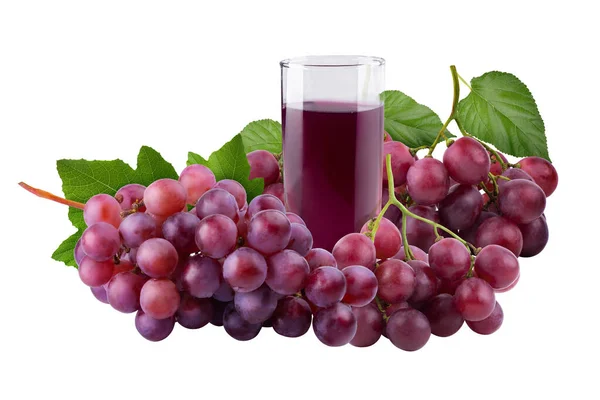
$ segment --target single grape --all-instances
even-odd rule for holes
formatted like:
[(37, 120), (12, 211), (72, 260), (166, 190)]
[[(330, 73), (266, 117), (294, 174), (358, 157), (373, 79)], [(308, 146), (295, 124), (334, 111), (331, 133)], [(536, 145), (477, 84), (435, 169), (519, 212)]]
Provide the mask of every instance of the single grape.
[(504, 185), (511, 180), (515, 180), (522, 179), (534, 182), (532, 178), (524, 170), (517, 168), (511, 168), (504, 171), (501, 175), (504, 177), (509, 178), (509, 180), (503, 179), (501, 178), (497, 179), (497, 184), (500, 191)]
[(540, 187), (536, 184), (527, 180), (519, 179), (505, 183), (499, 193), (498, 198), (498, 205), (502, 215), (518, 224), (523, 224), (528, 223), (541, 216), (546, 206), (546, 196)]
[(482, 223), (477, 231), (475, 245), (482, 248), (491, 244), (497, 244), (510, 250), (518, 257), (522, 251), (523, 243), (523, 238), (518, 226), (509, 220), (503, 217), (493, 217), (486, 220)]
[(357, 322), (357, 331), (350, 343), (352, 345), (356, 347), (369, 347), (376, 343), (380, 338), (385, 326), (382, 315), (374, 304), (368, 304), (362, 307), (352, 307), (352, 311), (356, 318)]
[[(390, 258), (397, 254), (402, 244), (402, 241), (400, 232), (395, 224), (386, 218), (382, 218), (375, 236), (374, 244), (376, 251), (376, 257), (379, 259), (385, 259)], [(361, 233), (365, 233), (369, 231), (369, 226), (370, 222), (366, 222), (361, 229)]]
[(293, 338), (302, 336), (310, 329), (312, 318), (312, 312), (307, 302), (303, 299), (292, 296), (288, 296), (281, 300), (280, 300), (274, 313), (273, 312), (272, 322), (273, 328), (279, 335)]
[(266, 280), (266, 284), (274, 291), (282, 295), (291, 295), (296, 293), (303, 289), (310, 271), (308, 263), (300, 254), (292, 250), (284, 250), (271, 256), (267, 260), (268, 270)]
[(180, 295), (175, 284), (170, 279), (149, 279), (143, 286), (140, 293), (140, 305), (142, 310), (149, 316), (155, 319), (164, 319), (172, 317), (176, 312), (180, 303)]
[(344, 275), (339, 269), (328, 266), (324, 266), (312, 271), (308, 276), (305, 287), (305, 296), (315, 305), (322, 308), (329, 307), (342, 300), (346, 292), (346, 280)]
[(492, 312), (496, 302), (493, 288), (484, 280), (479, 278), (469, 278), (459, 285), (454, 296), (454, 305), (466, 321), (480, 321), (488, 317)]
[(486, 318), (480, 321), (467, 321), (467, 324), (471, 330), (479, 334), (484, 335), (488, 335), (493, 333), (497, 331), (502, 325), (504, 316), (503, 311), (499, 303), (496, 301), (494, 309), (492, 313)]
[(416, 285), (412, 295), (408, 300), (412, 303), (418, 304), (429, 300), (437, 294), (438, 286), (438, 282), (437, 277), (433, 269), (425, 262), (417, 260), (411, 260), (406, 263), (411, 266), (415, 272)]
[(312, 235), (306, 226), (301, 224), (295, 223), (291, 223), (291, 234), (289, 243), (287, 248), (295, 251), (302, 256), (306, 256), (311, 249), (313, 244), (313, 239)]
[(309, 265), (310, 271), (312, 271), (322, 266), (328, 266), (337, 267), (337, 262), (332, 254), (328, 251), (324, 249), (320, 248), (312, 248), (305, 257)]
[[(419, 247), (421, 249), (425, 252), (427, 252), (436, 239), (434, 228), (429, 224), (407, 216), (406, 227), (406, 233), (408, 242), (413, 246)], [(438, 213), (434, 207), (414, 205), (409, 207), (409, 211), (419, 216), (430, 220), (439, 224), (440, 218)], [(398, 228), (402, 231), (402, 222), (400, 221)]]
[(124, 219), (119, 227), (119, 232), (124, 244), (129, 248), (137, 248), (145, 241), (156, 236), (157, 228), (155, 220), (148, 214), (137, 212), (128, 216)]
[(443, 158), (443, 162), (448, 171), (449, 175), (456, 181), (463, 184), (472, 185), (477, 185), (478, 183), (487, 181), (491, 163), (489, 154), (480, 142), (470, 137), (462, 137), (454, 142), (445, 152)]
[(290, 212), (286, 212), (286, 215), (290, 221), (290, 223), (295, 223), (306, 226), (306, 224), (304, 220), (301, 217), (294, 213)]
[(519, 161), (520, 168), (529, 174), (533, 179), (542, 189), (548, 198), (555, 190), (558, 184), (558, 175), (556, 170), (550, 162), (542, 158), (533, 156), (531, 157), (527, 157)]
[(180, 174), (179, 181), (186, 191), (187, 195), (187, 204), (195, 204), (203, 194), (215, 186), (216, 182), (215, 176), (209, 168), (203, 165), (197, 164), (193, 164), (185, 168)]
[(198, 299), (187, 294), (183, 294), (179, 307), (176, 313), (176, 321), (182, 326), (189, 329), (198, 329), (207, 325), (213, 317), (213, 302), (209, 299)]
[(277, 210), (283, 213), (287, 213), (284, 204), (276, 197), (272, 195), (268, 194), (264, 194), (256, 197), (252, 200), (248, 206), (248, 209), (245, 217), (247, 221), (251, 221), (254, 216), (260, 212), (266, 210)]
[(197, 216), (201, 219), (214, 214), (220, 214), (228, 217), (236, 223), (239, 217), (238, 213), (239, 209), (235, 197), (226, 190), (218, 188), (213, 188), (202, 195), (196, 204), (196, 210)]
[(378, 281), (378, 297), (384, 301), (391, 304), (400, 302), (408, 299), (413, 293), (416, 286), (416, 278), (414, 270), (405, 262), (393, 259), (384, 262), (374, 271)]
[(264, 192), (264, 194), (270, 194), (278, 198), (281, 202), (285, 204), (285, 198), (284, 185), (281, 183), (274, 183), (265, 187)]
[(143, 272), (150, 277), (157, 278), (167, 277), (171, 275), (177, 266), (179, 257), (176, 248), (168, 241), (161, 238), (152, 238), (144, 242), (138, 249), (136, 256), (137, 264)]
[(454, 304), (453, 296), (449, 294), (443, 293), (436, 296), (427, 303), (422, 310), (429, 321), (432, 334), (441, 337), (448, 337), (453, 335), (458, 332), (464, 323), (464, 320), (461, 314), (456, 308)]
[(121, 239), (118, 230), (113, 226), (104, 222), (99, 222), (88, 227), (81, 236), (81, 245), (84, 252), (89, 258), (98, 261), (104, 261), (112, 259), (113, 257), (118, 251), (121, 245)]
[(286, 248), (290, 241), (292, 230), (291, 224), (284, 213), (276, 210), (264, 210), (254, 215), (248, 226), (247, 242), (249, 246), (265, 255), (270, 255), (278, 252)]
[(253, 291), (244, 293), (236, 293), (234, 299), (234, 304), (237, 311), (244, 320), (252, 324), (258, 324), (265, 321), (271, 317), (277, 306), (278, 298), (268, 286), (264, 285)]
[(112, 260), (100, 261), (96, 261), (86, 255), (81, 262), (78, 269), (79, 276), (82, 282), (86, 285), (92, 287), (100, 286), (106, 284), (111, 279), (113, 272), (114, 264)]
[(236, 250), (227, 257), (223, 265), (223, 277), (234, 290), (238, 292), (249, 292), (255, 290), (264, 283), (267, 276), (267, 264), (263, 256), (253, 249), (246, 247), (241, 247)]
[(520, 256), (523, 257), (531, 257), (537, 255), (545, 248), (549, 238), (549, 231), (545, 216), (543, 215), (529, 223), (518, 225), (523, 237), (523, 247)]
[(459, 231), (460, 237), (464, 240), (472, 244), (476, 244), (476, 237), (477, 231), (483, 222), (490, 218), (499, 216), (496, 213), (483, 210), (479, 215), (479, 216), (473, 225), (468, 228)]
[(318, 339), (326, 345), (334, 347), (346, 345), (352, 340), (356, 333), (357, 329), (357, 320), (350, 307), (340, 303), (337, 303), (327, 308), (322, 309), (317, 312), (314, 318), (313, 325), (313, 329)]
[(174, 179), (164, 178), (154, 182), (147, 187), (144, 193), (144, 203), (148, 212), (156, 216), (167, 217), (182, 210), (186, 204), (187, 194), (186, 190), (182, 184)]
[(232, 303), (229, 303), (225, 309), (223, 315), (223, 325), (227, 333), (233, 338), (240, 341), (246, 341), (255, 338), (261, 330), (261, 323), (254, 324), (250, 323), (243, 319), (241, 315), (237, 311)]
[(247, 196), (245, 188), (238, 182), (234, 180), (230, 179), (224, 179), (217, 182), (214, 188), (219, 188), (227, 191), (234, 196), (239, 209), (241, 210), (246, 206)]
[(92, 293), (96, 299), (103, 303), (108, 304), (109, 304), (105, 287), (103, 286), (98, 286), (96, 287), (90, 287)]
[(229, 284), (224, 280), (223, 281), (222, 279), (221, 284), (217, 290), (213, 295), (213, 298), (221, 302), (228, 302), (233, 301), (235, 292), (233, 290)]
[(439, 278), (449, 280), (456, 280), (463, 276), (469, 271), (471, 264), (471, 258), (469, 250), (460, 242), (456, 239), (452, 238), (446, 238), (437, 242), (431, 246), (428, 256), (429, 260), (429, 264)]
[(409, 169), (407, 175), (407, 190), (413, 200), (418, 204), (427, 206), (437, 204), (446, 197), (450, 185), (448, 173), (443, 163), (433, 158), (425, 158), (417, 161)]
[[(420, 248), (412, 245), (408, 245), (412, 253), (416, 260), (422, 261), (427, 263), (428, 261), (428, 254)], [(401, 246), (399, 251), (396, 255), (391, 258), (396, 259), (403, 261), (406, 261), (406, 256), (404, 248), (404, 246)]]
[(348, 266), (341, 271), (346, 279), (346, 292), (342, 300), (342, 302), (354, 307), (363, 307), (372, 302), (377, 294), (378, 286), (378, 282), (374, 273), (365, 267), (361, 266)]
[(408, 147), (400, 142), (390, 141), (383, 144), (383, 182), (384, 186), (388, 184), (388, 181), (386, 169), (386, 158), (389, 153), (391, 156), (391, 163), (392, 173), (394, 180), (394, 185), (399, 186), (406, 183), (408, 169), (416, 162)]
[(448, 228), (454, 231), (461, 229), (467, 229), (475, 223), (481, 212), (483, 207), (483, 200), (481, 195), (477, 189), (470, 185), (455, 185), (450, 190), (446, 198), (440, 202), (438, 211), (442, 224)]
[(199, 251), (195, 241), (196, 231), (200, 222), (199, 218), (194, 214), (187, 212), (179, 212), (166, 219), (162, 226), (162, 236), (173, 245), (178, 252), (182, 254), (189, 254)]
[(519, 264), (516, 256), (510, 250), (494, 244), (484, 247), (476, 257), (475, 262), (474, 269), (478, 277), (488, 282), (493, 289), (501, 289), (505, 288), (515, 281), (519, 275)]
[(279, 180), (280, 172), (279, 163), (272, 153), (265, 150), (256, 150), (247, 154), (248, 163), (250, 164), (250, 174), (249, 179), (262, 178), (264, 179), (264, 185), (267, 186), (272, 184)]
[(115, 194), (115, 198), (123, 211), (130, 211), (135, 207), (137, 211), (142, 213), (146, 211), (145, 205), (139, 205), (143, 200), (146, 187), (142, 185), (138, 184), (127, 184), (119, 189)]
[(151, 317), (142, 311), (141, 310), (137, 312), (135, 319), (135, 326), (139, 333), (147, 340), (156, 342), (163, 340), (170, 335), (174, 327), (175, 319), (174, 317), (159, 320)]
[[(399, 208), (394, 205), (390, 205), (384, 214), (384, 217), (393, 223), (398, 226), (402, 214)], [(381, 205), (382, 210), (385, 205), (386, 205), (389, 200), (389, 193), (388, 189), (384, 187), (382, 190)]]
[(116, 228), (118, 228), (121, 222), (121, 208), (118, 201), (112, 196), (105, 194), (97, 194), (89, 199), (86, 203), (83, 212), (83, 219), (88, 227), (100, 222), (108, 223)]
[(146, 278), (130, 271), (128, 272), (121, 272), (113, 276), (106, 287), (108, 301), (111, 306), (118, 311), (125, 313), (132, 313), (140, 309), (140, 296), (141, 290), (147, 280)]
[(401, 309), (393, 313), (387, 322), (386, 329), (387, 336), (394, 345), (399, 348), (406, 351), (416, 351), (423, 347), (428, 341), (431, 335), (431, 328), (428, 320), (424, 314), (417, 310), (409, 308)]
[(223, 215), (216, 214), (208, 216), (198, 223), (195, 233), (195, 244), (202, 254), (212, 258), (218, 259), (224, 257), (232, 252), (236, 246), (238, 238), (238, 229), (235, 223), (229, 218)]
[(218, 262), (211, 258), (199, 256), (194, 256), (189, 258), (182, 272), (181, 276), (182, 288), (191, 295), (197, 298), (210, 298), (220, 288), (221, 282), (221, 267)]
[(229, 304), (234, 304), (231, 302), (221, 302), (211, 298), (211, 300), (213, 307), (213, 315), (211, 319), (210, 323), (215, 326), (223, 326), (223, 319), (225, 310)]
[(74, 258), (77, 265), (80, 265), (81, 262), (86, 255), (81, 244), (81, 237), (77, 242), (74, 249)]
[(376, 250), (372, 241), (365, 235), (358, 233), (350, 233), (341, 238), (335, 245), (333, 248), (332, 254), (337, 262), (337, 268), (342, 269), (351, 265), (361, 265), (372, 270), (375, 268), (376, 258)]

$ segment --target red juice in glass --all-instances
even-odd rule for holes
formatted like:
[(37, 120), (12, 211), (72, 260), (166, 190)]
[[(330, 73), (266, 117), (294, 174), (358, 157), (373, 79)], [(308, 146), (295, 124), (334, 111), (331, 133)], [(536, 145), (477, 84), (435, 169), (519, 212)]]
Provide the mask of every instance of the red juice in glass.
[(367, 220), (377, 215), (380, 210), (381, 202), (383, 131), (383, 105), (365, 105), (358, 103), (323, 101), (311, 101), (297, 104), (287, 102), (282, 109), (284, 178), (287, 206), (289, 210), (300, 215), (304, 219), (314, 238), (314, 246), (331, 250), (337, 241), (346, 234), (358, 231)]

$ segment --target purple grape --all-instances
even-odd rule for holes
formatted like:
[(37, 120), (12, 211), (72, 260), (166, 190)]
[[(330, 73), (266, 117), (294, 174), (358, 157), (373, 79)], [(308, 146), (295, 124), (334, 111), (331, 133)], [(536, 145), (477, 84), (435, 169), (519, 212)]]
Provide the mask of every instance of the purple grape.
[(454, 231), (461, 229), (467, 229), (475, 223), (481, 212), (483, 207), (483, 200), (481, 195), (477, 189), (470, 185), (455, 185), (450, 190), (445, 199), (440, 202), (438, 211), (442, 224), (448, 228)]
[(224, 280), (222, 280), (221, 284), (217, 290), (213, 295), (213, 298), (221, 302), (229, 302), (234, 300), (234, 296), (235, 292), (234, 291), (228, 283)]
[(234, 299), (234, 304), (237, 311), (244, 320), (252, 324), (258, 324), (263, 322), (271, 317), (277, 306), (278, 298), (271, 290), (268, 286), (264, 285), (253, 291), (244, 293), (236, 293)]
[(460, 242), (456, 239), (452, 238), (446, 238), (437, 242), (431, 246), (428, 256), (429, 260), (429, 264), (439, 278), (453, 281), (462, 277), (469, 271), (471, 264), (471, 256), (469, 250)]
[(245, 341), (250, 340), (256, 337), (262, 328), (261, 323), (255, 324), (250, 323), (243, 319), (241, 315), (237, 312), (233, 303), (229, 303), (225, 309), (223, 315), (223, 325), (227, 333), (233, 338), (240, 341)]
[[(503, 172), (501, 175), (512, 180), (524, 179), (529, 181), (534, 182), (530, 175), (521, 169), (517, 168), (510, 168)], [(501, 179), (503, 178), (497, 178), (497, 184), (500, 191), (502, 188), (509, 180)]]
[(346, 292), (346, 280), (344, 274), (338, 269), (333, 267), (325, 266), (312, 271), (308, 276), (305, 288), (305, 294), (309, 301), (321, 308), (329, 307), (342, 300)]
[[(382, 218), (375, 236), (374, 246), (376, 250), (376, 258), (385, 260), (392, 257), (397, 254), (402, 244), (401, 234), (396, 225), (386, 218)], [(369, 221), (361, 228), (361, 233), (366, 233), (369, 229)]]
[(112, 277), (114, 268), (114, 264), (112, 260), (102, 261), (96, 261), (87, 256), (86, 255), (81, 262), (78, 269), (79, 276), (82, 282), (88, 286), (95, 287), (106, 284)]
[(378, 286), (378, 282), (374, 273), (365, 267), (361, 266), (348, 266), (341, 271), (346, 279), (346, 292), (342, 300), (342, 302), (354, 307), (363, 307), (372, 302), (377, 294)]
[(499, 303), (496, 301), (494, 309), (492, 313), (486, 318), (480, 321), (467, 321), (467, 324), (471, 330), (479, 334), (484, 335), (488, 335), (493, 333), (497, 331), (501, 326), (504, 318), (503, 311)]
[(194, 256), (189, 258), (183, 269), (181, 276), (182, 288), (191, 295), (197, 298), (210, 298), (220, 288), (221, 282), (221, 266), (217, 261), (211, 258), (199, 256)]
[(96, 287), (90, 287), (92, 293), (96, 299), (103, 303), (108, 304), (109, 304), (105, 287), (103, 286), (98, 286)]
[(383, 184), (384, 186), (388, 184), (386, 165), (386, 156), (391, 153), (391, 168), (395, 186), (399, 186), (406, 183), (408, 169), (414, 164), (415, 160), (408, 147), (400, 142), (394, 141), (384, 142), (383, 149)]
[(424, 306), (423, 311), (430, 323), (432, 335), (433, 334), (440, 337), (447, 337), (453, 335), (459, 331), (463, 324), (464, 320), (460, 312), (456, 309), (452, 295), (445, 293), (443, 293), (436, 296), (432, 299)]
[(356, 333), (357, 329), (357, 320), (350, 307), (341, 303), (337, 303), (329, 307), (321, 309), (315, 315), (313, 323), (313, 329), (318, 339), (323, 343), (328, 346), (334, 347), (346, 345), (352, 340)]
[(376, 258), (376, 250), (372, 241), (365, 235), (358, 233), (350, 233), (341, 238), (334, 246), (332, 253), (337, 262), (337, 268), (342, 269), (351, 265), (360, 265), (368, 268), (372, 270), (375, 268)]
[(247, 196), (245, 188), (238, 182), (234, 180), (230, 179), (225, 179), (217, 182), (214, 186), (214, 188), (222, 189), (227, 191), (235, 197), (238, 207), (241, 210), (246, 206)]
[(480, 321), (488, 317), (492, 312), (496, 302), (493, 288), (484, 280), (479, 278), (469, 278), (459, 285), (454, 296), (454, 303), (456, 308), (461, 314), (466, 321)]
[(406, 263), (411, 266), (415, 272), (416, 285), (412, 295), (408, 300), (412, 303), (419, 304), (429, 300), (435, 296), (438, 288), (437, 277), (433, 269), (425, 262), (417, 260), (411, 260)]
[(249, 246), (265, 255), (270, 255), (278, 252), (286, 248), (290, 241), (292, 230), (291, 224), (284, 213), (274, 210), (265, 210), (255, 214), (248, 226), (247, 242)]
[(238, 215), (239, 210), (236, 199), (233, 195), (224, 189), (216, 188), (209, 190), (200, 197), (196, 204), (196, 213), (201, 220), (210, 215), (217, 214), (223, 215), (230, 218), (232, 221), (237, 222), (239, 216)]
[(290, 221), (290, 223), (295, 223), (306, 226), (306, 224), (304, 220), (301, 217), (294, 213), (290, 212), (286, 212), (286, 215)]
[(484, 221), (477, 230), (475, 245), (482, 248), (491, 244), (497, 244), (510, 250), (518, 257), (522, 251), (523, 243), (523, 237), (518, 226), (509, 220), (503, 217), (493, 217)]
[[(122, 187), (118, 190), (114, 196), (123, 211), (129, 211), (133, 209), (135, 204), (136, 205), (140, 204), (143, 200), (146, 187), (142, 185), (138, 184), (129, 184)], [(146, 211), (146, 207), (142, 205), (137, 207), (137, 211), (142, 213)]]
[(503, 216), (518, 224), (523, 224), (528, 223), (540, 217), (544, 211), (546, 204), (546, 197), (542, 189), (536, 183), (521, 179), (510, 181), (505, 183), (498, 195), (498, 206)]
[(312, 248), (309, 252), (305, 257), (309, 265), (310, 271), (313, 271), (318, 268), (324, 266), (328, 266), (337, 267), (337, 262), (332, 254), (328, 251), (324, 249), (320, 248)]
[[(418, 247), (412, 245), (408, 245), (412, 253), (416, 260), (422, 261), (427, 263), (428, 261), (428, 254), (424, 251)], [(391, 258), (396, 259), (403, 261), (406, 261), (406, 256), (404, 248), (402, 245), (398, 253), (393, 257)]]
[(545, 247), (549, 238), (549, 231), (546, 219), (543, 215), (527, 224), (518, 225), (522, 234), (523, 240), (523, 247), (520, 256), (523, 257), (531, 257), (540, 253)]
[(155, 319), (149, 316), (141, 310), (137, 312), (135, 319), (135, 326), (139, 333), (147, 340), (156, 342), (163, 340), (169, 336), (174, 328), (175, 318), (171, 317), (160, 320)]
[(416, 351), (423, 347), (429, 340), (431, 333), (431, 328), (428, 319), (424, 314), (417, 310), (409, 308), (405, 308), (394, 312), (387, 322), (386, 329), (386, 335), (395, 346), (406, 351)]
[(281, 202), (285, 204), (285, 196), (284, 185), (281, 183), (274, 183), (265, 187), (264, 192), (264, 194), (270, 194), (278, 198)]
[(466, 229), (459, 231), (460, 235), (463, 239), (469, 243), (474, 244), (476, 243), (476, 237), (477, 231), (483, 222), (490, 218), (496, 217), (498, 216), (496, 213), (488, 211), (482, 211), (477, 219), (473, 225)]
[(108, 283), (106, 288), (107, 298), (110, 305), (118, 311), (125, 313), (132, 313), (140, 309), (140, 295), (142, 288), (148, 279), (130, 271), (128, 272), (122, 272), (114, 275)]
[(277, 210), (283, 213), (287, 213), (285, 207), (281, 200), (274, 196), (269, 194), (264, 194), (256, 197), (252, 200), (248, 206), (248, 209), (246, 213), (246, 220), (249, 221), (257, 214), (262, 211), (267, 210)]
[(250, 164), (250, 174), (249, 179), (262, 178), (264, 179), (264, 185), (267, 186), (276, 182), (279, 178), (280, 174), (279, 163), (272, 153), (265, 150), (256, 150), (247, 154), (248, 163)]
[[(427, 253), (429, 249), (436, 239), (434, 228), (429, 224), (407, 216), (406, 227), (407, 241), (413, 246), (418, 247)], [(440, 218), (438, 213), (434, 207), (414, 205), (409, 207), (409, 211), (419, 216), (430, 220), (439, 224)], [(401, 221), (398, 226), (399, 230), (403, 230)]]
[(267, 261), (268, 269), (266, 283), (272, 290), (282, 295), (291, 295), (296, 293), (303, 289), (310, 271), (307, 261), (303, 257), (293, 250), (284, 250), (269, 257)]
[(74, 250), (74, 257), (75, 261), (78, 266), (82, 263), (81, 262), (86, 255), (81, 244), (81, 239), (79, 239), (76, 244)]
[(195, 232), (195, 244), (202, 254), (212, 258), (218, 259), (224, 257), (232, 252), (236, 246), (238, 238), (238, 229), (235, 223), (229, 218), (223, 215), (216, 214), (205, 217), (198, 225)]
[(155, 278), (161, 278), (170, 276), (174, 271), (177, 266), (179, 259), (177, 251), (173, 245), (167, 240), (160, 238), (153, 238), (145, 241), (138, 249), (136, 256), (137, 264), (143, 272), (150, 277)]
[(356, 333), (350, 343), (352, 345), (356, 347), (369, 347), (376, 343), (380, 338), (383, 332), (385, 326), (382, 314), (374, 304), (367, 304), (366, 306), (360, 307), (352, 307), (352, 311), (356, 318), (357, 322), (357, 328)]
[(197, 252), (198, 250), (195, 240), (196, 231), (200, 222), (199, 218), (195, 215), (188, 212), (179, 212), (166, 219), (162, 226), (162, 236), (173, 245), (178, 252), (188, 254)]
[(531, 157), (527, 157), (519, 161), (519, 166), (533, 178), (534, 182), (541, 187), (547, 197), (549, 197), (555, 190), (558, 184), (558, 175), (556, 170), (550, 162), (542, 158), (533, 156)]
[(489, 283), (492, 288), (497, 289), (502, 289), (507, 287), (515, 281), (519, 275), (520, 271), (519, 264), (516, 256), (509, 250), (503, 247), (496, 245), (488, 245), (482, 249), (476, 257), (475, 261), (474, 270), (478, 277)]
[(223, 321), (224, 313), (228, 305), (230, 304), (233, 306), (233, 302), (221, 302), (212, 298), (211, 300), (213, 307), (213, 315), (211, 319), (210, 323), (215, 326), (223, 326)]
[(213, 317), (213, 302), (209, 299), (198, 299), (187, 294), (183, 294), (179, 307), (176, 313), (176, 321), (182, 326), (189, 329), (198, 329), (203, 327), (211, 321)]
[(157, 226), (154, 218), (148, 214), (137, 212), (128, 216), (124, 219), (119, 227), (119, 232), (123, 241), (123, 244), (129, 248), (137, 248), (145, 241), (155, 237), (157, 232)]
[(295, 251), (302, 256), (306, 256), (311, 249), (313, 244), (313, 239), (312, 235), (306, 226), (298, 223), (291, 223), (291, 234), (289, 243), (287, 248)]
[(223, 265), (223, 277), (236, 292), (249, 292), (258, 288), (264, 283), (267, 276), (267, 264), (263, 256), (252, 248), (242, 247), (236, 250), (227, 257)]
[(407, 300), (413, 293), (416, 286), (416, 278), (414, 270), (405, 262), (394, 259), (391, 259), (384, 262), (374, 271), (378, 281), (378, 297), (384, 301), (391, 304), (401, 302)]
[(482, 144), (470, 137), (462, 137), (454, 142), (445, 152), (443, 158), (444, 165), (447, 169), (450, 176), (456, 181), (462, 184), (473, 185), (487, 181), (491, 165), (489, 154)]
[(81, 239), (81, 245), (83, 250), (87, 256), (95, 261), (106, 261), (112, 259), (115, 254), (117, 253), (121, 245), (121, 240), (117, 228), (105, 222), (99, 222), (88, 227), (83, 233)]
[(306, 301), (297, 297), (289, 296), (279, 301), (278, 305), (273, 315), (272, 320), (273, 328), (279, 335), (293, 338), (302, 336), (310, 329), (312, 317), (312, 313), (310, 307)]

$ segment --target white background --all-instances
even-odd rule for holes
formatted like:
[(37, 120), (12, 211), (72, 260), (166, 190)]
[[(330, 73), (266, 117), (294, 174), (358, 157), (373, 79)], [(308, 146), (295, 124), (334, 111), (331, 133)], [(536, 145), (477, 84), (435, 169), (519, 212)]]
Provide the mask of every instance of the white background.
[[(0, 387), (0, 398), (120, 399), (247, 398), (287, 399), (468, 398), (597, 398), (598, 273), (597, 154), (599, 73), (597, 20), (587, 2), (499, 2), (307, 1), (278, 1), (271, 4), (255, 1), (79, 1), (4, 1), (0, 7), (0, 174), (1, 184)], [(326, 348), (310, 333), (299, 339), (286, 339), (267, 329), (251, 342), (237, 342), (212, 325), (197, 332), (177, 327), (171, 337), (157, 344), (146, 341), (135, 331), (132, 315), (121, 314), (95, 300), (73, 270), (49, 258), (59, 243), (73, 232), (63, 206), (38, 199), (17, 187), (19, 181), (62, 193), (54, 161), (61, 158), (122, 159), (133, 164), (140, 145), (151, 145), (181, 171), (189, 150), (207, 156), (254, 119), (279, 117), (279, 60), (291, 56), (328, 53), (377, 55), (387, 59), (387, 88), (402, 90), (446, 118), (452, 98), (449, 65), (454, 63), (466, 79), (494, 69), (516, 73), (532, 90), (546, 124), (550, 154), (561, 177), (557, 192), (549, 198), (546, 213), (552, 234), (547, 248), (538, 258), (522, 260), (521, 281), (514, 291), (498, 296), (506, 314), (503, 328), (491, 337), (478, 336), (466, 328), (447, 340), (433, 337), (425, 348), (415, 353), (403, 353), (385, 340), (370, 348)]]

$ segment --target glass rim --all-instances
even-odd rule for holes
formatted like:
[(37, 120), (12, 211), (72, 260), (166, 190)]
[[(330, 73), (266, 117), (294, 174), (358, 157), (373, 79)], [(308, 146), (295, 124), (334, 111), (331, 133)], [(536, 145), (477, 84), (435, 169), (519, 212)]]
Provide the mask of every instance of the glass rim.
[(385, 59), (380, 57), (356, 55), (310, 55), (285, 59), (280, 62), (281, 68), (330, 68), (372, 66), (379, 67), (385, 65)]

